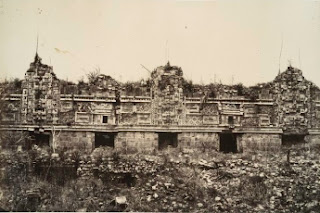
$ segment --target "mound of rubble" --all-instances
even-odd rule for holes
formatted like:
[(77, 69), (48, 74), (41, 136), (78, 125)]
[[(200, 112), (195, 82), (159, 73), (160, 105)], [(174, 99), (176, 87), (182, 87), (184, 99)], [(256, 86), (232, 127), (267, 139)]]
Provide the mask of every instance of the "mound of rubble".
[[(0, 207), (9, 211), (123, 211), (162, 212), (320, 212), (320, 162), (317, 150), (292, 149), (289, 156), (285, 150), (271, 153), (253, 153), (225, 154), (214, 152), (203, 153), (198, 151), (170, 149), (153, 155), (139, 154), (119, 154), (108, 148), (98, 148), (90, 155), (83, 155), (77, 156), (73, 153), (49, 155), (38, 149), (39, 154), (32, 160), (40, 162), (42, 158), (44, 162), (51, 162), (51, 166), (61, 163), (66, 164), (77, 164), (76, 178), (71, 178), (59, 184), (48, 179), (37, 178), (32, 174), (22, 175), (17, 158), (8, 158), (7, 154), (1, 153), (1, 174), (7, 177), (6, 172), (18, 170), (11, 182), (5, 178), (1, 178), (1, 191)], [(57, 171), (49, 173), (54, 176)], [(30, 205), (34, 208), (25, 208)], [(51, 167), (46, 167), (48, 172)]]

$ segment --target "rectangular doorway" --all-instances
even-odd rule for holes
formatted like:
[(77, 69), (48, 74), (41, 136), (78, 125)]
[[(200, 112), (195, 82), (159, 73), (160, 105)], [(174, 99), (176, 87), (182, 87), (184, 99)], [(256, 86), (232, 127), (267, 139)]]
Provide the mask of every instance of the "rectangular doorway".
[(175, 147), (175, 149), (178, 145), (178, 140), (177, 133), (158, 133), (158, 146), (159, 150), (165, 149), (169, 147), (167, 146)]
[(114, 142), (115, 134), (117, 133), (111, 133), (107, 132), (109, 133), (103, 132), (99, 132), (95, 133), (95, 148), (101, 147), (105, 147), (105, 146), (109, 147), (113, 147), (114, 149)]
[(36, 145), (40, 147), (49, 147), (50, 145), (50, 133), (46, 132), (40, 132), (34, 131), (36, 132), (29, 132), (29, 137), (27, 143), (27, 149), (33, 148), (31, 147), (34, 145)]
[(283, 134), (282, 137), (282, 146), (289, 146), (294, 145), (301, 144), (305, 143), (305, 139), (304, 139), (306, 135), (304, 134)]
[(229, 152), (236, 153), (237, 151), (237, 144), (236, 135), (232, 133), (221, 133), (219, 134), (220, 138), (220, 151), (226, 153), (231, 153)]

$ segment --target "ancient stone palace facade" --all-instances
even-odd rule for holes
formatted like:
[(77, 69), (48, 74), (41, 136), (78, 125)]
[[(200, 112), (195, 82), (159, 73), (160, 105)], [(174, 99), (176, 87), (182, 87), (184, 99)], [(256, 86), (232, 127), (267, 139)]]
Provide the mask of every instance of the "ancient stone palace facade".
[(117, 82), (109, 76), (103, 75), (96, 76), (90, 85), (81, 81), (77, 85), (64, 83), (56, 77), (51, 66), (43, 64), (40, 57), (36, 55), (35, 60), (30, 65), (21, 84), (21, 94), (6, 94), (1, 112), (1, 131), (24, 131), (33, 137), (31, 143), (52, 146), (62, 149), (82, 149), (90, 151), (99, 146), (111, 146), (118, 150), (132, 151), (162, 149), (167, 147), (213, 149), (220, 151), (233, 152), (256, 149), (269, 150), (276, 149), (287, 141), (302, 140), (312, 144), (320, 140), (320, 91), (318, 87), (303, 77), (301, 70), (289, 66), (287, 70), (278, 74), (272, 82), (257, 85), (249, 89), (240, 85), (232, 86), (217, 84), (193, 86), (185, 80), (181, 68), (168, 64), (155, 69), (148, 80), (133, 84), (122, 84)]

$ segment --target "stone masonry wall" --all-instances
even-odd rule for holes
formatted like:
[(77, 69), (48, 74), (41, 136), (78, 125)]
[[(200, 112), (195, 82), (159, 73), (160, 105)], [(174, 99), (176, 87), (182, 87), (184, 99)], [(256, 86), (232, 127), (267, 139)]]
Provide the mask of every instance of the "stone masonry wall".
[(305, 138), (306, 142), (310, 143), (310, 145), (320, 145), (320, 136), (319, 134), (317, 135), (307, 135)]
[(68, 150), (73, 149), (81, 150), (92, 151), (94, 144), (95, 136), (93, 132), (77, 131), (61, 131), (60, 134), (57, 130), (56, 134), (56, 138), (57, 148), (68, 149)]
[(251, 133), (248, 133), (240, 135), (237, 137), (238, 151), (250, 151), (259, 150), (263, 151), (278, 150), (281, 145), (281, 135), (279, 134), (271, 134)]
[(158, 149), (158, 134), (153, 132), (120, 132), (116, 135), (115, 140), (115, 149), (122, 151), (134, 152), (137, 151), (151, 151), (155, 149)]
[(202, 132), (184, 132), (179, 134), (178, 135), (178, 147), (185, 148), (196, 148), (201, 149), (205, 148), (206, 149), (210, 149), (219, 150), (219, 137), (218, 133), (206, 132), (200, 133)]

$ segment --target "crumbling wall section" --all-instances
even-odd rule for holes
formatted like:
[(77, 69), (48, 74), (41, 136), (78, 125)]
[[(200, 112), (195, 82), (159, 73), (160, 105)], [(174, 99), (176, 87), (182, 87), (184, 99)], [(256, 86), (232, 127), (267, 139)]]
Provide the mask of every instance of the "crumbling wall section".
[(313, 113), (312, 111), (313, 114), (311, 118), (312, 119), (312, 123), (311, 127), (314, 128), (320, 128), (320, 103), (316, 103), (318, 104), (313, 104), (315, 105), (314, 108)]
[(219, 137), (218, 133), (208, 132), (183, 132), (178, 134), (178, 147), (185, 148), (194, 148), (204, 150), (204, 149), (209, 150), (219, 150)]
[(279, 126), (282, 127), (285, 132), (295, 134), (305, 134), (310, 123), (310, 113), (311, 109), (310, 88), (312, 85), (312, 83), (306, 80), (303, 76), (301, 70), (289, 66), (287, 70), (277, 76), (273, 83), (272, 89), (275, 99), (276, 104), (278, 107), (279, 122)]
[(115, 149), (119, 151), (131, 152), (142, 151), (153, 151), (154, 149), (158, 149), (158, 134), (154, 132), (146, 132), (138, 131), (136, 132), (118, 132), (115, 138)]
[(247, 133), (240, 135), (237, 137), (237, 141), (238, 147), (240, 150), (238, 151), (245, 151), (243, 152), (250, 151), (260, 150), (263, 151), (269, 151), (278, 150), (281, 145), (281, 135), (279, 134), (274, 134), (254, 133)]
[(184, 113), (183, 99), (182, 76), (182, 71), (179, 67), (172, 66), (168, 63), (165, 67), (159, 67), (151, 73), (152, 83), (152, 123), (158, 125), (179, 125)]
[(25, 73), (25, 78), (22, 83), (22, 93), (21, 116), (21, 121), (24, 123), (34, 123), (38, 124), (47, 123), (51, 123), (55, 124), (59, 122), (60, 102), (60, 92), (59, 88), (60, 82), (54, 73), (52, 67), (42, 63), (41, 61), (42, 59), (36, 54), (34, 62), (31, 63), (29, 70)]
[(320, 128), (320, 90), (317, 86), (313, 85), (312, 86), (310, 90), (311, 90), (311, 100), (312, 100), (311, 104), (310, 108), (311, 107), (310, 119), (311, 121), (309, 127), (314, 128)]

